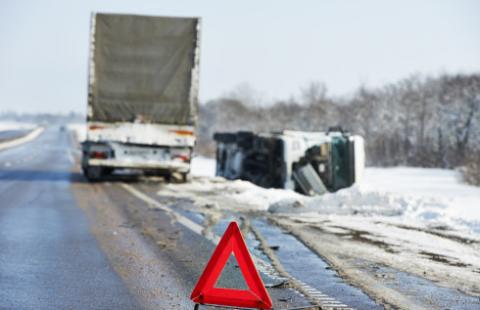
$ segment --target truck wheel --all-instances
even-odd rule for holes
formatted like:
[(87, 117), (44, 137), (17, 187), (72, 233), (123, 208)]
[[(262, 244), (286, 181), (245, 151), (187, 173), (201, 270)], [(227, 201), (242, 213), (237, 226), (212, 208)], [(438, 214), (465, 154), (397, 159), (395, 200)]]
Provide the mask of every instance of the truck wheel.
[(103, 172), (103, 168), (99, 166), (88, 166), (84, 169), (84, 173), (86, 177), (89, 181), (97, 181), (101, 179), (104, 174)]
[(162, 174), (163, 177), (166, 183), (170, 183), (172, 180), (172, 175), (169, 171), (168, 173)]
[(114, 170), (113, 168), (103, 168), (102, 173), (103, 176), (108, 176), (112, 175), (112, 174)]
[(188, 179), (189, 174), (187, 173), (181, 173), (181, 183), (185, 183), (189, 180)]

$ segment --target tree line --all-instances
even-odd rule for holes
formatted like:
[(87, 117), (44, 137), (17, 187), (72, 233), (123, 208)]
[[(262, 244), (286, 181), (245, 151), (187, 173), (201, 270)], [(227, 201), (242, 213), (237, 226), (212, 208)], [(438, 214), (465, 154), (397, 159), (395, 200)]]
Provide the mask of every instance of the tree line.
[(329, 96), (325, 85), (314, 81), (302, 89), (299, 96), (277, 101), (269, 105), (260, 105), (254, 100), (246, 100), (254, 97), (247, 93), (241, 94), (236, 93), (200, 105), (198, 130), (199, 134), (197, 151), (205, 155), (214, 155), (215, 146), (212, 137), (215, 132), (249, 130), (257, 132), (287, 129), (309, 131), (324, 131), (333, 126), (340, 126), (344, 129), (364, 137), (365, 141), (367, 165), (374, 166), (395, 166), (399, 165), (424, 167), (459, 168), (464, 169), (466, 181), (478, 184), (480, 179), (480, 74), (463, 74), (449, 75), (446, 74), (434, 77), (416, 75), (376, 88), (362, 86), (350, 97), (339, 97)]

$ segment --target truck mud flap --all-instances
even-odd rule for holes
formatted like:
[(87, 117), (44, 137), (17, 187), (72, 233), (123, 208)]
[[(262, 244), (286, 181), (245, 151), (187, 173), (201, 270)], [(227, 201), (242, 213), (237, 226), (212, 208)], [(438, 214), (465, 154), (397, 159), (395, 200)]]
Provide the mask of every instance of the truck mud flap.
[(319, 176), (314, 169), (311, 164), (306, 164), (306, 165), (298, 167), (293, 171), (293, 177), (296, 182), (298, 186), (303, 192), (304, 194), (312, 196), (315, 195), (321, 195), (327, 193), (327, 189), (322, 181)]

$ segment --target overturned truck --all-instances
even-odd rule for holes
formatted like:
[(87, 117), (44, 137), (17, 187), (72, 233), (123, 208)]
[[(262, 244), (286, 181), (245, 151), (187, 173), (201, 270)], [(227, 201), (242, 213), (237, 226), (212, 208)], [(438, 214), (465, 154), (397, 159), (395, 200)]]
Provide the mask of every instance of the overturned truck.
[(287, 131), (256, 134), (252, 132), (217, 133), (213, 136), (217, 144), (216, 160), (217, 158), (216, 175), (231, 179), (239, 179), (246, 180), (263, 187), (291, 189), (306, 195), (319, 195), (348, 187), (361, 181), (364, 164), (364, 147), (363, 138), (344, 131), (340, 128), (333, 128), (325, 132), (313, 132)]

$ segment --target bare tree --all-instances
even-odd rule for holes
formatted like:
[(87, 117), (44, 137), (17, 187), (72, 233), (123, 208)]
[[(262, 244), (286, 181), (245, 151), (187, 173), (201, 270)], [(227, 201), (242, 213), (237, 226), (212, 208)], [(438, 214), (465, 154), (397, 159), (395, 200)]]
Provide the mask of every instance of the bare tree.
[(293, 97), (267, 105), (262, 104), (259, 93), (247, 84), (232, 91), (229, 96), (202, 105), (200, 109), (199, 140), (208, 147), (209, 153), (213, 148), (211, 137), (215, 131), (230, 131), (243, 130), (262, 131), (288, 129), (319, 131), (327, 130), (329, 126), (340, 125), (356, 134), (364, 136), (366, 141), (367, 161), (368, 165), (409, 165), (429, 167), (453, 167), (465, 165), (469, 171), (468, 180), (474, 180), (474, 176), (479, 174), (477, 162), (480, 162), (480, 74), (462, 75), (444, 75), (436, 78), (413, 75), (397, 82), (388, 84), (383, 87), (374, 89), (362, 86), (349, 98), (333, 98), (328, 96), (327, 87), (322, 82), (311, 82), (301, 89), (298, 101)]

